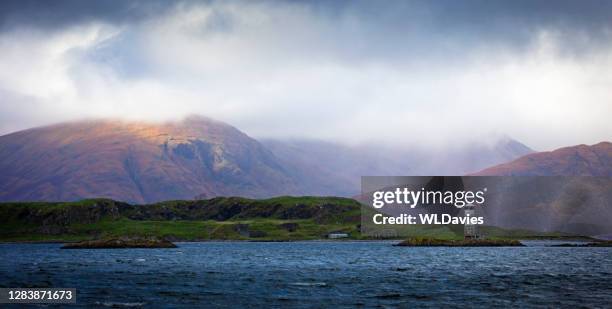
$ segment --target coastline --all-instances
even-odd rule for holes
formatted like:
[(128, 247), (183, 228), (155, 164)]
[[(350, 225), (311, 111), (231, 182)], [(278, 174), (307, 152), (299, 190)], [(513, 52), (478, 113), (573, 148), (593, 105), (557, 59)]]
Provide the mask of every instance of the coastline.
[[(265, 240), (243, 239), (181, 239), (172, 241), (175, 243), (254, 243), (277, 243), (310, 242), (341, 243), (346, 243), (355, 242), (366, 243), (370, 242), (374, 243), (383, 242), (400, 242), (405, 240), (406, 238), (369, 239), (355, 239), (351, 238), (337, 239), (322, 238), (318, 239), (287, 239)], [(583, 242), (605, 242), (605, 241), (587, 236), (571, 236), (549, 237), (541, 237), (537, 237), (509, 238), (506, 240), (531, 241), (539, 240), (544, 241), (560, 241)], [(44, 240), (4, 241), (0, 241), (0, 244), (64, 244), (81, 242), (78, 240), (72, 240), (66, 241), (57, 239), (59, 240)]]

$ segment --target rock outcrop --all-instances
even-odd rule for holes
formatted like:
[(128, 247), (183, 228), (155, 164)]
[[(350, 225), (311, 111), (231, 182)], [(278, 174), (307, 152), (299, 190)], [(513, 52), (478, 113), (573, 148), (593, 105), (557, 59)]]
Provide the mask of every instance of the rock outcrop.
[(152, 237), (122, 237), (118, 238), (114, 238), (94, 240), (84, 241), (73, 243), (67, 243), (60, 248), (64, 249), (111, 249), (134, 248), (176, 248), (177, 246), (168, 240)]
[(394, 245), (395, 246), (418, 247), (422, 246), (427, 247), (491, 247), (514, 246), (524, 246), (520, 241), (516, 240), (493, 240), (489, 239), (467, 240), (446, 240), (427, 238), (410, 238), (399, 243)]

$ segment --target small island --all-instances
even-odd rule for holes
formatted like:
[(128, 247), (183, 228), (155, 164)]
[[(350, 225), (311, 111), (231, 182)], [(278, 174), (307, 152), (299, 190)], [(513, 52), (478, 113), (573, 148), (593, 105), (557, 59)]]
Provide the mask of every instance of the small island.
[(430, 247), (493, 247), (520, 246), (524, 246), (520, 241), (516, 240), (507, 240), (499, 239), (495, 240), (491, 239), (474, 239), (452, 240), (429, 238), (416, 237), (407, 239), (399, 243), (394, 245), (395, 246), (417, 247), (421, 246)]
[(114, 238), (94, 240), (84, 241), (64, 244), (60, 249), (109, 249), (132, 248), (176, 248), (177, 246), (173, 243), (165, 239), (154, 237), (121, 237), (119, 238)]
[(556, 245), (552, 245), (552, 247), (612, 247), (612, 241), (599, 241), (595, 242), (588, 242), (583, 244), (571, 243), (565, 243)]

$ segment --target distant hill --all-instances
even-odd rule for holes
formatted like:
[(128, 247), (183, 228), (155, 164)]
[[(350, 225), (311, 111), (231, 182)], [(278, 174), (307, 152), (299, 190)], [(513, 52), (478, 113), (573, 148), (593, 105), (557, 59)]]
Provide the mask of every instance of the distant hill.
[(360, 193), (361, 176), (417, 175), (461, 175), (496, 164), (503, 163), (533, 152), (530, 148), (517, 141), (507, 137), (500, 137), (495, 141), (476, 142), (458, 146), (449, 146), (444, 149), (430, 149), (407, 144), (396, 147), (389, 147), (368, 144), (359, 146), (348, 146), (335, 143), (304, 139), (286, 140), (262, 140), (263, 145), (269, 149), (283, 164), (288, 172), (299, 180), (307, 195), (331, 195), (354, 196)]
[(473, 174), (480, 176), (499, 176), (506, 175), (531, 176), (612, 176), (612, 143), (608, 142), (602, 142), (591, 146), (585, 145), (580, 145), (562, 148), (548, 152), (539, 152), (523, 156), (510, 162), (490, 167)]
[[(490, 200), (487, 210), (491, 218), (490, 222), (498, 226), (550, 231), (552, 230), (587, 235), (603, 234), (612, 232), (612, 208), (609, 203), (612, 199), (612, 142), (602, 142), (591, 146), (583, 145), (562, 148), (548, 152), (533, 153), (507, 163), (494, 166), (473, 174), (475, 176), (522, 176), (499, 179), (499, 192), (489, 191), (492, 198), (500, 197), (499, 205)], [(536, 176), (559, 176), (557, 177), (534, 177)]]
[(206, 197), (235, 195), (251, 197), (264, 197), (299, 193), (295, 181), (283, 168), (273, 154), (256, 141), (230, 125), (202, 117), (191, 117), (179, 122), (171, 122), (159, 124), (103, 120), (74, 122), (36, 128), (0, 136), (0, 201), (72, 201), (86, 198), (105, 197), (128, 202), (143, 203), (177, 199), (192, 199), (198, 195)]
[(262, 198), (283, 195), (317, 195), (354, 196), (360, 192), (360, 176), (365, 175), (392, 175), (463, 174), (467, 171), (514, 159), (532, 150), (513, 140), (504, 138), (492, 144), (468, 145), (443, 151), (418, 150), (407, 146), (402, 149), (389, 149), (372, 146), (352, 147), (330, 142), (299, 140), (290, 141), (268, 140), (261, 143), (230, 125), (203, 117), (192, 116), (182, 121), (159, 123), (101, 120), (72, 122), (30, 129), (0, 136), (0, 201), (74, 201), (86, 198), (107, 198), (139, 204), (178, 199), (202, 199), (220, 196), (235, 196)]

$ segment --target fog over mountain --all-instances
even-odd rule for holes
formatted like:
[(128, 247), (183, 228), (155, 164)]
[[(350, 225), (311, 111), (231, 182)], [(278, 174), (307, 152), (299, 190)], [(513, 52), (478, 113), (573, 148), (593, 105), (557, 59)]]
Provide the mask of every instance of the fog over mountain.
[(311, 140), (263, 140), (263, 144), (277, 157), (289, 167), (288, 171), (307, 181), (307, 186), (322, 188), (326, 194), (340, 194), (350, 196), (355, 195), (360, 186), (361, 176), (440, 175), (461, 175), (493, 165), (509, 161), (534, 151), (509, 137), (500, 136), (494, 143), (484, 142), (476, 142), (459, 146), (451, 146), (443, 148), (428, 148), (412, 144), (408, 141), (398, 143), (393, 147), (370, 144), (365, 144), (357, 146), (350, 146), (334, 143)]

